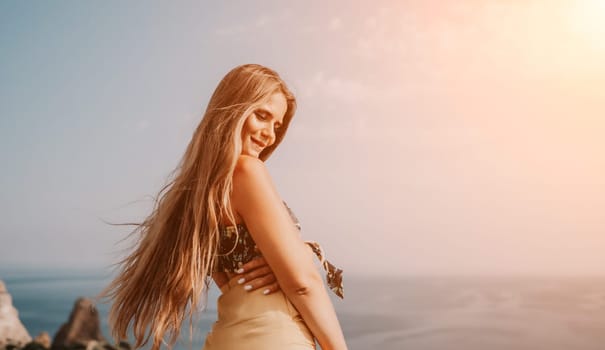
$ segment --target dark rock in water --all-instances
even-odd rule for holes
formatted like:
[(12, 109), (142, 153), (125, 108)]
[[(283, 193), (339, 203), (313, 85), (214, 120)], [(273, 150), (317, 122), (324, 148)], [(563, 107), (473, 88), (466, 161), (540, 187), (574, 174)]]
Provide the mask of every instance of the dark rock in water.
[(8, 349), (14, 347), (19, 348), (31, 341), (31, 337), (18, 317), (18, 312), (12, 303), (12, 297), (8, 292), (3, 282), (0, 279), (0, 349), (4, 348)]
[(68, 322), (63, 324), (55, 336), (51, 346), (52, 350), (76, 349), (89, 350), (94, 349), (100, 342), (107, 343), (102, 334), (100, 327), (99, 313), (91, 300), (87, 298), (80, 298), (75, 301), (74, 307), (69, 317)]
[(23, 347), (21, 350), (48, 350), (48, 347), (46, 347), (42, 344), (36, 341), (32, 341)]

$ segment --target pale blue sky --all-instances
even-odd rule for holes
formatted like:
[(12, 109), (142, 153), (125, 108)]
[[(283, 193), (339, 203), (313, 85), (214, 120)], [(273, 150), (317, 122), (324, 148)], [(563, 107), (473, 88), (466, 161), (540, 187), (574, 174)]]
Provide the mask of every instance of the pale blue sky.
[[(604, 117), (605, 47), (604, 10), (572, 2), (529, 1), (521, 3), (469, 0), (445, 2), (431, 1), (352, 3), (347, 1), (286, 3), (282, 1), (207, 3), (197, 1), (165, 2), (66, 2), (0, 2), (0, 162), (0, 264), (4, 266), (57, 266), (100, 267), (115, 262), (127, 245), (119, 243), (129, 228), (108, 226), (99, 219), (115, 222), (142, 220), (150, 208), (151, 201), (180, 158), (216, 84), (228, 70), (241, 63), (261, 63), (277, 70), (298, 96), (299, 108), (285, 141), (267, 163), (281, 194), (301, 220), (304, 238), (319, 240), (333, 262), (353, 274), (527, 273), (570, 274), (600, 273), (605, 265), (605, 196)], [(595, 11), (603, 15), (585, 25)]]

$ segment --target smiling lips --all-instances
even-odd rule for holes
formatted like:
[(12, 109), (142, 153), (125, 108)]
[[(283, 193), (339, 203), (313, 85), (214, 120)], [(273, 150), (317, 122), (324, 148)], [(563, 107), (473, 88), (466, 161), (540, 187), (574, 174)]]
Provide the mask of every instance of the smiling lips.
[(251, 138), (253, 142), (259, 146), (259, 147), (264, 148), (266, 147), (266, 145), (258, 141), (253, 138)]

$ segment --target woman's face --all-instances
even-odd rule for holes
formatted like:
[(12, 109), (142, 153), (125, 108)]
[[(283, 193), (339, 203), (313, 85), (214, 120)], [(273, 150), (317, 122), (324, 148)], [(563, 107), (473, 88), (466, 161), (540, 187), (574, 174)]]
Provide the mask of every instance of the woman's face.
[(276, 138), (276, 130), (280, 128), (283, 123), (283, 119), (287, 109), (287, 102), (283, 94), (278, 92), (273, 94), (267, 102), (261, 105), (250, 114), (245, 121), (242, 130), (242, 154), (252, 156), (258, 158), (261, 152), (275, 142)]

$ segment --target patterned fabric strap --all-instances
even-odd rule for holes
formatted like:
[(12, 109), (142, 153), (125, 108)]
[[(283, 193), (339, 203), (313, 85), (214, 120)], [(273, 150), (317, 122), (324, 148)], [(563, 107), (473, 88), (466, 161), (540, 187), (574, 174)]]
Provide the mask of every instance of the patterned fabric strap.
[(342, 278), (343, 270), (336, 267), (324, 258), (325, 256), (321, 247), (317, 242), (313, 241), (305, 241), (306, 244), (310, 246), (315, 254), (318, 258), (321, 264), (327, 273), (327, 283), (329, 287), (336, 295), (342, 299), (344, 299), (344, 295), (343, 282)]

